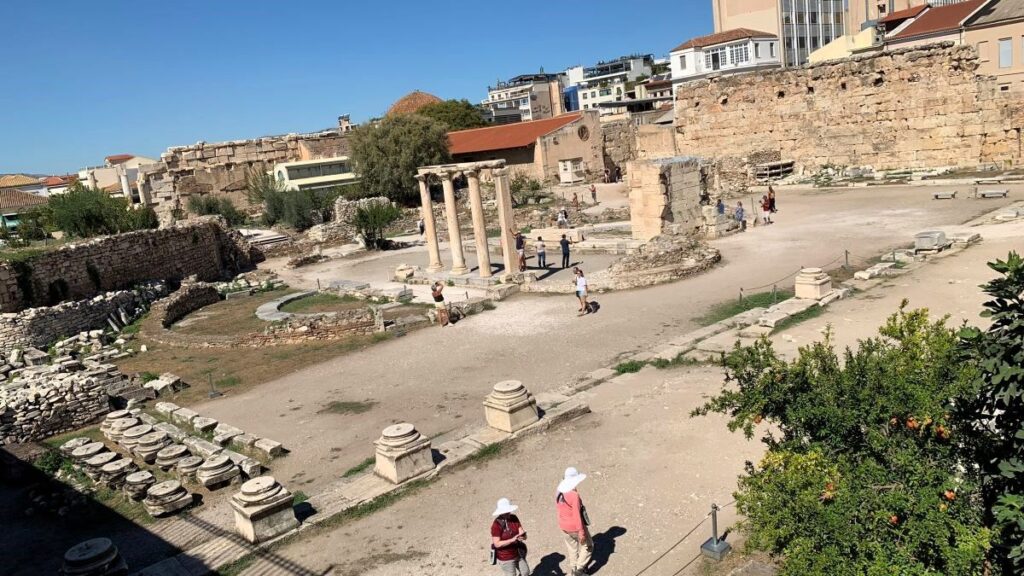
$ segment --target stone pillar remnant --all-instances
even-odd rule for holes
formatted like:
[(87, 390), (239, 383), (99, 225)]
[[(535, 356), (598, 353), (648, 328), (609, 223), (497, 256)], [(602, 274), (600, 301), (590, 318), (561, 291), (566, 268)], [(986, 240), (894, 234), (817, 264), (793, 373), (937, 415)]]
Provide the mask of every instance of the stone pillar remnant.
[(82, 470), (92, 481), (99, 481), (101, 477), (101, 472), (103, 467), (110, 462), (121, 458), (119, 453), (106, 451), (100, 453), (85, 460), (82, 464)]
[(480, 188), (479, 171), (475, 170), (465, 171), (468, 181), (469, 194), (475, 244), (479, 269), (479, 277), (488, 278), (492, 276), (491, 266), (488, 248), (487, 233)]
[(465, 262), (457, 210), (457, 204), (451, 172), (442, 172), (441, 175), (449, 237), (449, 243), (453, 259), (451, 271), (452, 275), (462, 275), (468, 272)]
[(296, 528), (299, 523), (294, 512), (292, 502), (292, 494), (271, 476), (259, 476), (242, 484), (240, 492), (233, 495), (230, 502), (234, 512), (236, 530), (244, 538), (254, 544), (269, 540)]
[(133, 453), (145, 462), (149, 464), (154, 463), (160, 450), (173, 443), (167, 432), (157, 430), (143, 436), (139, 439), (134, 448)]
[(376, 463), (373, 472), (395, 484), (399, 484), (434, 468), (430, 439), (421, 435), (411, 423), (400, 423), (385, 428), (380, 438), (375, 442), (376, 450)]
[(416, 178), (419, 182), (421, 205), (421, 214), (424, 221), (424, 233), (428, 250), (429, 262), (427, 270), (431, 272), (440, 272), (443, 268), (441, 260), (435, 220), (432, 206), (432, 202), (426, 175), (417, 175)]
[(153, 426), (146, 424), (140, 424), (124, 431), (119, 439), (118, 443), (130, 453), (134, 450), (140, 439), (153, 431)]
[(124, 487), (125, 493), (132, 499), (136, 501), (140, 501), (145, 498), (149, 487), (155, 484), (156, 480), (152, 473), (148, 471), (138, 471), (127, 475), (125, 478)]
[(68, 549), (64, 555), (61, 573), (67, 576), (122, 576), (128, 574), (128, 566), (111, 540), (107, 538), (95, 538), (80, 543)]
[(515, 224), (511, 196), (509, 174), (508, 168), (499, 168), (491, 171), (494, 177), (499, 221), (501, 245), (503, 257), (504, 271), (505, 276), (519, 273), (518, 260), (515, 250), (514, 238), (511, 231)]
[(204, 460), (201, 456), (194, 455), (192, 456), (187, 456), (178, 461), (175, 467), (178, 477), (182, 482), (195, 481), (199, 467), (203, 464)]
[(119, 442), (124, 432), (140, 424), (140, 422), (137, 418), (131, 417), (127, 417), (112, 421), (106, 435), (108, 439), (114, 442)]
[(138, 470), (138, 466), (131, 460), (126, 458), (112, 461), (104, 465), (100, 471), (100, 481), (104, 484), (112, 488), (119, 488), (124, 482), (127, 475)]
[(67, 441), (59, 447), (59, 451), (66, 456), (70, 457), (73, 451), (78, 448), (92, 442), (91, 439), (84, 437), (78, 437)]
[(222, 485), (237, 479), (240, 474), (240, 470), (238, 466), (233, 463), (228, 456), (221, 454), (216, 454), (211, 456), (200, 466), (196, 472), (196, 477), (198, 481), (208, 488)]
[(796, 277), (795, 282), (795, 297), (802, 299), (810, 299), (819, 300), (823, 298), (832, 291), (832, 284), (830, 276), (820, 268), (803, 268)]
[(155, 464), (163, 470), (167, 471), (174, 467), (183, 459), (189, 455), (188, 447), (180, 444), (171, 444), (159, 450), (156, 455)]
[(497, 430), (509, 433), (513, 433), (538, 421), (539, 415), (535, 398), (528, 391), (520, 381), (514, 380), (498, 382), (483, 403), (485, 408), (485, 417), (489, 426)]
[(167, 516), (192, 504), (193, 496), (177, 480), (168, 480), (153, 485), (148, 488), (143, 504), (149, 514), (155, 517)]

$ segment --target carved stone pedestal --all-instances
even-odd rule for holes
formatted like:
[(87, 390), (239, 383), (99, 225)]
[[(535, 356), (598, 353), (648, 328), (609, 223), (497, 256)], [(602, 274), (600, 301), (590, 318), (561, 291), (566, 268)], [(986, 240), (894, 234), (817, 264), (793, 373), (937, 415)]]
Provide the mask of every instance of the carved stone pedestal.
[(193, 497), (177, 480), (168, 480), (149, 487), (143, 504), (149, 514), (155, 517), (169, 515), (190, 505), (193, 501)]
[(411, 423), (403, 423), (390, 426), (384, 429), (380, 438), (375, 442), (376, 450), (376, 462), (374, 471), (377, 475), (394, 483), (399, 484), (434, 468), (430, 439), (423, 437)]
[(486, 422), (492, 428), (509, 433), (513, 433), (538, 421), (539, 415), (535, 398), (529, 393), (520, 381), (509, 380), (497, 383), (484, 402)]
[(270, 476), (261, 476), (243, 483), (240, 492), (232, 496), (231, 503), (234, 513), (236, 529), (241, 536), (253, 544), (263, 542), (295, 529), (298, 525), (292, 505), (292, 494)]
[(196, 478), (205, 488), (219, 487), (232, 481), (237, 479), (240, 474), (240, 469), (227, 456), (220, 454), (216, 454), (207, 459), (196, 471)]
[(128, 574), (128, 567), (111, 540), (104, 538), (96, 538), (79, 543), (66, 551), (61, 572), (66, 576), (123, 576)]
[(138, 425), (123, 431), (118, 442), (123, 447), (131, 454), (141, 438), (153, 432), (153, 426), (146, 424), (140, 424)]
[(819, 268), (805, 268), (796, 276), (795, 283), (795, 298), (819, 300), (823, 298), (832, 291), (832, 282), (830, 276), (824, 272)]

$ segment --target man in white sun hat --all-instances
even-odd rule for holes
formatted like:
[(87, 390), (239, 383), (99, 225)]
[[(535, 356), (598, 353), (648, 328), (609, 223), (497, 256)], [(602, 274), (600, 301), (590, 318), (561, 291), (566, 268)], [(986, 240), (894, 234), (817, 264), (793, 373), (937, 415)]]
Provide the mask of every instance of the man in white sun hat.
[(530, 576), (530, 569), (526, 560), (527, 549), (525, 543), (526, 533), (520, 521), (514, 513), (518, 508), (506, 498), (501, 498), (497, 503), (491, 528), (492, 546), (495, 562), (501, 569), (503, 573), (512, 576)]
[(556, 505), (559, 527), (563, 532), (568, 553), (569, 570), (567, 576), (579, 576), (587, 574), (586, 568), (590, 562), (593, 549), (593, 544), (588, 527), (589, 522), (584, 506), (576, 487), (587, 477), (572, 466), (565, 470), (564, 479), (558, 484), (556, 499)]

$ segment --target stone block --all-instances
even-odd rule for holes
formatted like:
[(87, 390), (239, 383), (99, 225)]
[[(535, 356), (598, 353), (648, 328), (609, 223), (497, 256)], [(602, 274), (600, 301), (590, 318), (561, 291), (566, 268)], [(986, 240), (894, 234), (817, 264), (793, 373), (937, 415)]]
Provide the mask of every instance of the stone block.
[(173, 412), (170, 417), (173, 422), (183, 426), (191, 426), (192, 420), (198, 416), (198, 413), (192, 410), (185, 408), (180, 408)]
[(401, 423), (385, 428), (380, 438), (375, 442), (376, 452), (375, 474), (395, 484), (400, 484), (410, 479), (434, 469), (430, 440), (422, 436), (411, 423)]
[(297, 528), (299, 523), (295, 515), (292, 503), (293, 498), (291, 493), (269, 476), (264, 476), (251, 479), (243, 484), (240, 491), (231, 497), (231, 506), (234, 512), (236, 531), (246, 540), (254, 544), (267, 541)]
[(222, 447), (202, 439), (194, 437), (186, 437), (182, 443), (189, 448), (189, 449), (193, 454), (208, 457), (218, 454), (223, 451)]
[(539, 417), (536, 401), (520, 381), (510, 380), (501, 382), (494, 386), (492, 391), (484, 401), (485, 417), (489, 426), (498, 430), (509, 433), (513, 433), (537, 421)]
[(282, 444), (273, 440), (265, 438), (254, 441), (253, 447), (257, 452), (269, 457), (276, 457), (282, 455), (285, 451)]
[(795, 297), (799, 299), (804, 299), (819, 300), (832, 291), (832, 282), (830, 277), (820, 268), (805, 268), (796, 276), (795, 283)]
[(191, 420), (191, 425), (194, 430), (198, 432), (208, 432), (213, 430), (218, 426), (219, 422), (215, 419), (201, 416), (197, 416)]
[(221, 422), (215, 428), (213, 442), (224, 447), (231, 441), (231, 439), (244, 433), (241, 429), (236, 428)]
[(155, 424), (153, 429), (165, 432), (176, 442), (182, 442), (187, 437), (186, 433), (175, 425), (165, 422)]
[(230, 443), (229, 443), (232, 448), (240, 450), (244, 450), (251, 449), (258, 439), (257, 437), (249, 434), (241, 434), (231, 438)]
[(157, 402), (155, 405), (155, 410), (159, 413), (169, 417), (174, 411), (181, 409), (178, 405), (168, 402)]

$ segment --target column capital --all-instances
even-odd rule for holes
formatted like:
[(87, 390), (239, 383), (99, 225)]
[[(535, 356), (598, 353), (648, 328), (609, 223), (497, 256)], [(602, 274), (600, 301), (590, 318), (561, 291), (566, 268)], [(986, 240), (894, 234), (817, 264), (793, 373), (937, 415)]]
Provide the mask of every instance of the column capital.
[(427, 182), (428, 175), (426, 174), (417, 174), (414, 176), (416, 180), (422, 184)]
[(508, 168), (504, 167), (500, 168), (498, 168), (492, 169), (492, 174), (495, 176), (503, 176), (508, 174)]
[(448, 181), (452, 180), (454, 174), (450, 171), (441, 171), (436, 174), (443, 180), (441, 181)]

